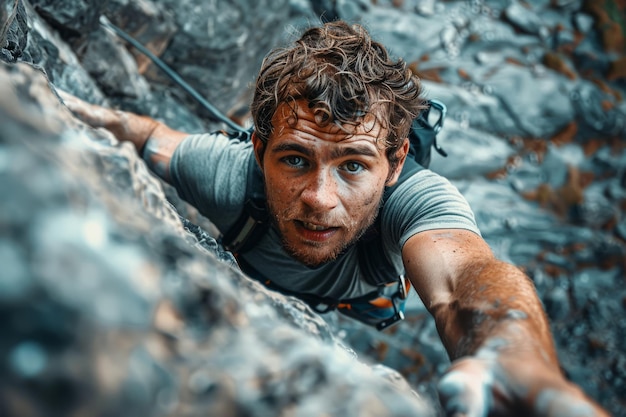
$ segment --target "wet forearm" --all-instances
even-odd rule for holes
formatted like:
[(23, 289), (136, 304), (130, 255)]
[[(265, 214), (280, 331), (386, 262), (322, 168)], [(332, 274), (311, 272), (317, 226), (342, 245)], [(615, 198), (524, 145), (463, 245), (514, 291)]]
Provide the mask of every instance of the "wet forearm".
[(558, 367), (554, 345), (547, 318), (532, 283), (524, 273), (514, 266), (494, 259), (490, 261), (468, 267), (452, 292), (450, 302), (445, 306), (440, 306), (434, 313), (446, 348), (453, 359), (463, 356), (474, 354), (482, 348), (498, 347), (498, 349), (533, 350)]

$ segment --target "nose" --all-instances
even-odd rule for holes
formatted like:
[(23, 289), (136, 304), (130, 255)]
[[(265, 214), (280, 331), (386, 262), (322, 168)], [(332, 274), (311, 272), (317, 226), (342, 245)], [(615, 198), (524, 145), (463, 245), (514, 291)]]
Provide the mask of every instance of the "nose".
[(333, 173), (326, 170), (319, 170), (311, 173), (310, 177), (306, 179), (306, 183), (301, 195), (302, 202), (316, 211), (329, 211), (333, 209), (339, 204), (338, 188), (337, 179), (333, 177)]

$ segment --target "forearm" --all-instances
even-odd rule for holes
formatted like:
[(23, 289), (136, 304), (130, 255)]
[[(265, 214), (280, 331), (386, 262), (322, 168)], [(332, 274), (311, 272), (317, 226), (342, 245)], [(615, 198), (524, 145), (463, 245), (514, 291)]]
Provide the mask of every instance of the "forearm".
[(444, 229), (417, 233), (404, 244), (403, 257), (407, 274), (424, 303), (436, 320), (438, 331), (453, 363), (439, 383), (438, 391), (447, 415), (519, 415), (550, 416), (563, 415), (608, 416), (603, 410), (586, 397), (580, 389), (566, 379), (560, 369), (547, 318), (532, 282), (521, 270), (514, 266), (496, 259), (485, 241), (475, 233), (456, 229)]
[(556, 354), (547, 318), (531, 281), (520, 269), (510, 264), (497, 260), (484, 240), (479, 236), (471, 232), (453, 229), (422, 232), (409, 239), (403, 250), (405, 267), (413, 285), (436, 321), (439, 333), (450, 357), (454, 359), (475, 353), (489, 345), (500, 344), (501, 348), (532, 349), (539, 353), (556, 366)]
[(103, 128), (109, 130), (118, 140), (130, 142), (134, 145), (140, 155), (146, 162), (149, 168), (166, 181), (169, 181), (169, 166), (170, 160), (178, 144), (186, 137), (187, 133), (175, 130), (160, 122), (149, 117), (123, 111), (111, 109), (85, 102), (70, 94), (59, 90), (59, 94), (68, 108), (83, 121), (94, 128)]
[(518, 352), (529, 351), (542, 357), (549, 363), (558, 367), (555, 349), (547, 318), (531, 281), (521, 270), (510, 264), (493, 259), (467, 266), (451, 291), (449, 303), (436, 306), (433, 311), (443, 341), (452, 359), (474, 354), (483, 349), (514, 350)]

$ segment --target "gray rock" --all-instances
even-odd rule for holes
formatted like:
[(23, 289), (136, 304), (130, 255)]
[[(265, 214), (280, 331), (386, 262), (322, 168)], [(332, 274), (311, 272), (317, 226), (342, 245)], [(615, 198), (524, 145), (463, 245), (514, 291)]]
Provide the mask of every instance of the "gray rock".
[[(139, 73), (136, 61), (116, 35), (103, 28), (99, 27), (90, 33), (85, 40), (82, 47), (78, 49), (79, 58), (83, 66), (98, 84), (100, 88), (107, 96), (118, 97), (127, 97), (133, 99), (145, 96), (149, 93), (150, 89), (148, 82)], [(102, 61), (101, 56), (107, 56), (117, 64), (112, 67), (109, 61)]]
[(100, 1), (88, 0), (30, 0), (30, 4), (32, 5), (39, 15), (43, 17), (48, 23), (57, 28), (67, 37), (74, 38), (93, 31), (99, 26), (99, 18), (107, 6), (109, 0)]
[(1, 52), (3, 59), (8, 62), (15, 62), (21, 57), (26, 46), (26, 35), (28, 31), (28, 26), (25, 12), (24, 5), (20, 0), (11, 4), (7, 2), (0, 10), (0, 22), (3, 22), (0, 34), (0, 42)]
[(574, 22), (576, 29), (585, 34), (591, 31), (593, 27), (594, 22), (592, 17), (585, 13), (579, 12), (574, 15)]
[(574, 109), (570, 99), (569, 93), (572, 86), (566, 79), (560, 78), (535, 76), (529, 69), (511, 65), (504, 65), (486, 80), (483, 81), (493, 87), (493, 94), (499, 98), (504, 111), (515, 121), (515, 126), (507, 131), (499, 133), (520, 135), (526, 137), (550, 137), (559, 131), (574, 118)]
[[(301, 302), (268, 291), (219, 258), (219, 246), (194, 245), (195, 237), (183, 229), (175, 211), (166, 201), (160, 187), (130, 147), (101, 139), (96, 132), (77, 123), (53, 95), (44, 77), (25, 64), (9, 67), (0, 64), (0, 112), (1, 188), (13, 197), (0, 201), (0, 228), (9, 232), (12, 241), (0, 240), (0, 259), (7, 261), (9, 274), (0, 276), (0, 288), (11, 288), (0, 296), (0, 312), (7, 318), (1, 330), (0, 356), (8, 358), (0, 386), (2, 415), (61, 415), (88, 409), (91, 416), (130, 413), (138, 415), (222, 415), (243, 416), (288, 415), (295, 407), (304, 415), (318, 415), (329, 410), (345, 415), (433, 415), (395, 370), (384, 367), (370, 368), (362, 363), (332, 335), (326, 323)], [(61, 390), (61, 397), (46, 395), (52, 390)], [(26, 413), (20, 405), (23, 400), (30, 405)]]
[(434, 171), (450, 179), (456, 179), (460, 178), (467, 179), (487, 174), (504, 168), (507, 158), (514, 153), (513, 149), (503, 140), (488, 133), (472, 129), (453, 119), (446, 121), (445, 128), (438, 137), (438, 144), (446, 150), (448, 157), (443, 157), (434, 151), (430, 168)]
[(548, 292), (543, 300), (547, 313), (552, 320), (561, 320), (566, 318), (571, 311), (570, 301), (567, 293), (562, 287), (556, 287)]
[(524, 6), (519, 3), (513, 2), (505, 9), (504, 14), (513, 24), (516, 27), (530, 34), (539, 35), (545, 25), (540, 16), (538, 15), (532, 10)]
[[(175, 24), (179, 29), (172, 39), (162, 56), (176, 71), (204, 97), (213, 102), (225, 113), (243, 97), (248, 101), (250, 96), (249, 86), (254, 80), (262, 58), (269, 50), (277, 44), (284, 31), (289, 9), (287, 0), (250, 2), (246, 0), (223, 2), (200, 2), (192, 0), (157, 0), (157, 4), (174, 15)], [(160, 83), (171, 85), (171, 81), (164, 78), (162, 74), (150, 72), (149, 76)], [(195, 106), (193, 102), (186, 100), (190, 105)]]

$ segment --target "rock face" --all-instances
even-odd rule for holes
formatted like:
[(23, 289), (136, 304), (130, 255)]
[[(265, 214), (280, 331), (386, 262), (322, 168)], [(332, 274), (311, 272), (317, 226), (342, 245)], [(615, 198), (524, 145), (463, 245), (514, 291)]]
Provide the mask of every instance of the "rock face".
[[(0, 415), (132, 414), (137, 415), (430, 415), (438, 411), (435, 398), (425, 405), (408, 386), (427, 397), (434, 396), (433, 383), (449, 363), (430, 317), (414, 295), (407, 320), (382, 333), (332, 314), (320, 318), (299, 302), (267, 291), (241, 274), (212, 237), (212, 225), (150, 174), (129, 144), (120, 144), (108, 132), (90, 130), (72, 117), (53, 93), (58, 87), (89, 101), (150, 115), (180, 130), (198, 132), (222, 128), (160, 69), (100, 23), (105, 20), (124, 29), (162, 59), (221, 111), (246, 124), (250, 87), (263, 56), (272, 47), (292, 38), (298, 27), (336, 17), (362, 23), (397, 56), (402, 56), (424, 81), (429, 97), (441, 99), (449, 110), (439, 141), (450, 157), (434, 157), (431, 168), (449, 177), (472, 204), (484, 236), (499, 257), (523, 267), (533, 280), (550, 317), (565, 373), (616, 416), (626, 416), (626, 355), (621, 345), (626, 338), (624, 273), (626, 254), (626, 87), (623, 1), (476, 0), (465, 1), (407, 0), (403, 2), (357, 0), (314, 1), (86, 0), (76, 1), (0, 0), (0, 87), (0, 187), (5, 197), (0, 200), (0, 311), (7, 320), (0, 333)], [(180, 215), (201, 226), (184, 228)], [(388, 366), (366, 366), (371, 359)]]
[(69, 112), (61, 106), (41, 73), (22, 63), (0, 66), (0, 78), (3, 88), (0, 116), (3, 128), (0, 138), (0, 187), (7, 197), (0, 204), (0, 260), (4, 269), (0, 283), (0, 311), (5, 319), (0, 340), (3, 379), (0, 383), (0, 414), (8, 416), (69, 415), (85, 411), (90, 415), (209, 415), (252, 416), (289, 415), (296, 406), (299, 414), (311, 416), (330, 411), (339, 415), (367, 416), (384, 415), (433, 415), (396, 372), (383, 367), (371, 368), (356, 360), (354, 353), (335, 338), (327, 324), (302, 304), (268, 292), (235, 269), (232, 256), (220, 250), (208, 234), (203, 241), (184, 229), (174, 209), (167, 202), (160, 185), (146, 170), (130, 146), (76, 124)]

